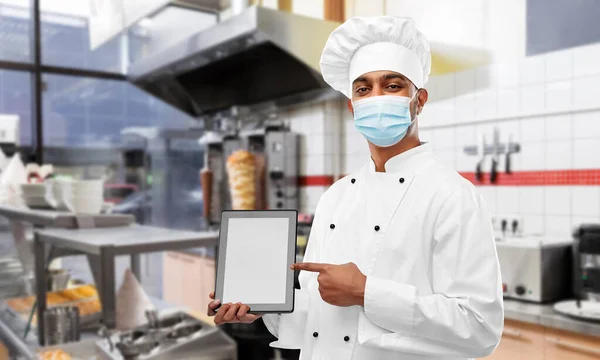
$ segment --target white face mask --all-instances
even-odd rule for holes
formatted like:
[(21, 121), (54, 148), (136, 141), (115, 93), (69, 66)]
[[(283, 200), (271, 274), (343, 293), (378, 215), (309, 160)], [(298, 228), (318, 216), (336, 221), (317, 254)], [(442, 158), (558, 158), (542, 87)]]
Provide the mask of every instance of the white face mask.
[(412, 123), (410, 109), (410, 104), (416, 95), (416, 91), (412, 98), (401, 96), (396, 96), (388, 95), (371, 97), (353, 102), (355, 126), (369, 142), (380, 147), (389, 147), (395, 145), (403, 139)]

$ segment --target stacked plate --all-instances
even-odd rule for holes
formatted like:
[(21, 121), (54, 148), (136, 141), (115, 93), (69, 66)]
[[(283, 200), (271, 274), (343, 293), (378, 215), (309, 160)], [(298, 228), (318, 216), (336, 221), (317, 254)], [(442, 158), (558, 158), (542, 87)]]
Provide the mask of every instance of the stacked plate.
[(104, 180), (81, 180), (59, 179), (51, 179), (41, 183), (21, 184), (22, 195), (26, 205), (31, 208), (52, 208), (60, 210), (70, 211), (75, 213), (98, 214), (106, 207), (104, 203)]
[(45, 184), (41, 183), (32, 183), (30, 184), (22, 184), (21, 187), (22, 195), (26, 205), (32, 208), (54, 208), (56, 205), (49, 188)]

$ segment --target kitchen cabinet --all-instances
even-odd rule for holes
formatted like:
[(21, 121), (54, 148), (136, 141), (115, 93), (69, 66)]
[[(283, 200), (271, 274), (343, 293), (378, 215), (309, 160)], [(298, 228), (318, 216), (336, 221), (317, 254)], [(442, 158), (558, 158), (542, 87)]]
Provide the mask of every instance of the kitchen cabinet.
[(183, 290), (183, 281), (182, 277), (183, 271), (183, 263), (180, 259), (178, 253), (172, 252), (168, 252), (164, 254), (163, 265), (163, 297), (165, 301), (171, 304), (181, 305)]
[(192, 255), (178, 252), (168, 252), (164, 255), (163, 290), (163, 298), (169, 303), (177, 305), (184, 306), (197, 311), (206, 311), (210, 299), (208, 297), (209, 293), (214, 290), (215, 280), (215, 263), (214, 259), (203, 256)]
[(544, 360), (544, 328), (540, 326), (509, 320), (505, 320), (505, 325), (501, 341), (498, 347), (494, 353), (485, 359), (503, 360), (505, 359), (518, 360)]
[(547, 329), (545, 337), (545, 360), (561, 360), (565, 359), (574, 360), (596, 360), (600, 359), (600, 339), (596, 337), (590, 337), (553, 329)]
[(503, 360), (523, 360), (527, 359), (538, 360), (600, 360), (600, 340), (598, 337), (582, 335), (537, 325), (506, 319), (503, 333), (501, 341), (494, 353), (484, 359)]

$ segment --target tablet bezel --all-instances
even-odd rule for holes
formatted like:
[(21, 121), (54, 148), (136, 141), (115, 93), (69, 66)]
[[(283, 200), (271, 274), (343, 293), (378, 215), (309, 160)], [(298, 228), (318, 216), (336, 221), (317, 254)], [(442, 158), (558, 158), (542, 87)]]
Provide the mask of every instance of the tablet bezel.
[(227, 240), (229, 220), (233, 218), (287, 218), (289, 222), (286, 286), (286, 290), (285, 303), (277, 304), (247, 304), (250, 308), (250, 313), (258, 314), (277, 313), (291, 313), (294, 309), (294, 297), (295, 297), (294, 284), (295, 280), (294, 271), (289, 268), (296, 261), (297, 224), (298, 212), (295, 210), (224, 210), (221, 215), (221, 221), (219, 233), (219, 241), (217, 253), (215, 292), (215, 299), (222, 299), (224, 284), (224, 267), (227, 249)]

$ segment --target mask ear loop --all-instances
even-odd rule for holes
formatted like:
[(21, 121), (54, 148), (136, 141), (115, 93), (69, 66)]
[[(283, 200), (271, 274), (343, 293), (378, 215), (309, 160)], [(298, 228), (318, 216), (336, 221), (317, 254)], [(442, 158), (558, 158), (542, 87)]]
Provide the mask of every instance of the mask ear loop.
[[(416, 88), (416, 90), (411, 99), (409, 102), (409, 106), (416, 97), (418, 100), (418, 96), (417, 95), (421, 89), (422, 88)], [(417, 113), (415, 117), (415, 119), (420, 115), (418, 114), (422, 111), (422, 107), (421, 109), (420, 104), (417, 104)]]

